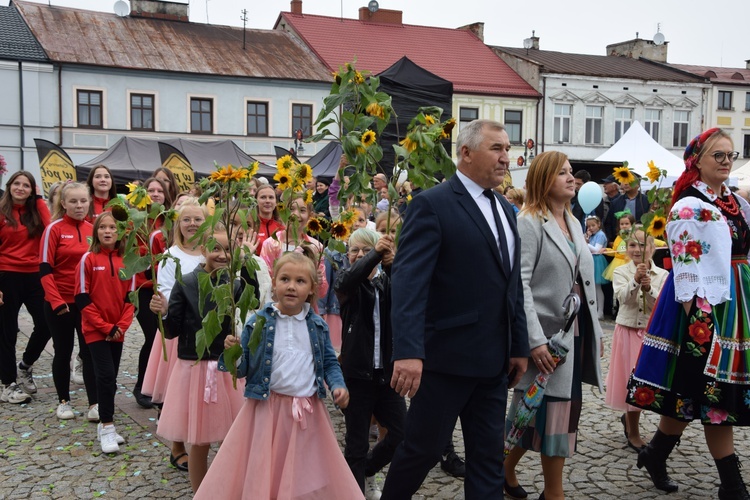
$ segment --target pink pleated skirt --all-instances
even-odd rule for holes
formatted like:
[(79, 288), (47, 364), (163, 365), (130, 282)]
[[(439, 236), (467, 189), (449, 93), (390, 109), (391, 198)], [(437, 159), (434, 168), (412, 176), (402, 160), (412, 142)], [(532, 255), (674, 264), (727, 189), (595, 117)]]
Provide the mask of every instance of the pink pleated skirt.
[(299, 500), (347, 500), (364, 498), (339, 448), (331, 421), (325, 405), (317, 396), (297, 398), (272, 393), (268, 401), (247, 399), (212, 463), (194, 498), (213, 500), (217, 498)]
[(224, 440), (235, 418), (242, 407), (244, 398), (244, 379), (237, 379), (237, 388), (233, 389), (232, 376), (228, 373), (218, 371), (216, 361), (201, 361), (197, 364), (193, 361), (178, 359), (171, 373), (162, 411), (157, 428), (157, 433), (168, 440), (200, 445), (206, 445)]
[(342, 323), (341, 316), (337, 314), (327, 314), (322, 316), (329, 328), (329, 334), (331, 342), (333, 347), (337, 352), (341, 352), (342, 338)]
[(616, 324), (613, 335), (609, 367), (606, 382), (605, 404), (613, 409), (621, 411), (641, 411), (639, 408), (626, 404), (627, 386), (629, 378), (635, 366), (640, 352), (645, 330)]
[(164, 359), (163, 348), (161, 340), (161, 334), (157, 331), (150, 353), (142, 387), (142, 393), (151, 397), (153, 403), (163, 403), (170, 375), (174, 367), (177, 363), (177, 339), (166, 339), (167, 362)]

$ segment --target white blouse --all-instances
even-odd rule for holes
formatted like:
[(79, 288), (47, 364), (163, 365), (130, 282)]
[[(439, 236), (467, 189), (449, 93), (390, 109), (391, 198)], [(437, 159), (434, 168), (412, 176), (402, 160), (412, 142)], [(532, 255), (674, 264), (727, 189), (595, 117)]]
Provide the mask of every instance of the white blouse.
[(164, 294), (167, 302), (169, 299), (176, 280), (176, 275), (177, 265), (174, 259), (178, 259), (180, 264), (181, 277), (190, 273), (200, 264), (204, 262), (203, 254), (191, 255), (187, 253), (175, 244), (166, 251), (173, 258), (168, 258), (158, 270), (157, 278), (158, 286), (158, 290)]
[(270, 389), (280, 394), (296, 397), (309, 397), (315, 394), (317, 390), (315, 375), (314, 359), (309, 334), (307, 330), (306, 316), (310, 308), (309, 304), (305, 303), (301, 312), (292, 316), (287, 316), (281, 313), (275, 305), (273, 306), (277, 313), (276, 330), (273, 351)]

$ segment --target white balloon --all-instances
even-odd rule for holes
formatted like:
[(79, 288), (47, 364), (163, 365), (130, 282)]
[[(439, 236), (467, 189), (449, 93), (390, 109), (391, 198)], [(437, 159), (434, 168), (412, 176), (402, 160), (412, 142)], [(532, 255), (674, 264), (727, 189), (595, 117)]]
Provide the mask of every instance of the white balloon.
[(586, 183), (579, 189), (577, 197), (578, 203), (585, 214), (591, 213), (601, 202), (603, 198), (603, 192), (601, 187), (594, 181), (590, 181)]

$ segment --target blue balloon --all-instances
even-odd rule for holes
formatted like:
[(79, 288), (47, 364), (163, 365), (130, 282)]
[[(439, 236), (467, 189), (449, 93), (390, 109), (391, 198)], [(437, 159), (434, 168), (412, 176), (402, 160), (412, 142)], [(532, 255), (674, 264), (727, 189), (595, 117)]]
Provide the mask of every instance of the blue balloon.
[(586, 183), (579, 189), (577, 197), (578, 203), (585, 214), (590, 214), (601, 202), (603, 198), (603, 190), (596, 182), (590, 181)]

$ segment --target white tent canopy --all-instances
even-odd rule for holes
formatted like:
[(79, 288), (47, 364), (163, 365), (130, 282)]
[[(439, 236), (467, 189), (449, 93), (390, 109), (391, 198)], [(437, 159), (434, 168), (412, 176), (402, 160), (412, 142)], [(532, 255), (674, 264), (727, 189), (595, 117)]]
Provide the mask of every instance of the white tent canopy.
[(626, 132), (611, 148), (601, 155), (594, 161), (605, 161), (620, 162), (627, 161), (630, 169), (642, 175), (648, 171), (648, 162), (652, 160), (658, 169), (667, 171), (668, 177), (678, 177), (684, 170), (685, 166), (682, 158), (677, 156), (660, 145), (649, 135), (638, 121), (634, 121)]
[(737, 167), (730, 173), (730, 178), (736, 178), (739, 185), (742, 186), (746, 185), (750, 185), (750, 160), (743, 164), (745, 165), (740, 165), (736, 163)]

